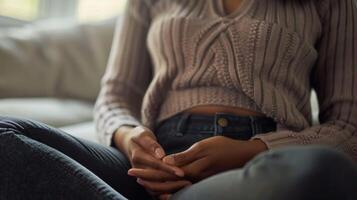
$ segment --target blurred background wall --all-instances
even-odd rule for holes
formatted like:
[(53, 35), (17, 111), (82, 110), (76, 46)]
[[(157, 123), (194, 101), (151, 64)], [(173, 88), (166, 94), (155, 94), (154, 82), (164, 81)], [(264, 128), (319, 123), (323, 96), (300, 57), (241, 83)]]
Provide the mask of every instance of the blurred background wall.
[(75, 21), (79, 22), (83, 22), (98, 21), (113, 17), (121, 14), (125, 7), (126, 0), (0, 0), (0, 15), (28, 22), (31, 22), (43, 19), (55, 18), (64, 19), (64, 18)]
[(91, 140), (96, 141), (95, 133), (92, 116), (93, 105), (100, 88), (100, 80), (106, 67), (116, 22), (120, 21), (127, 0), (0, 0), (0, 115), (28, 118), (43, 122), (55, 127), (63, 129), (71, 134)]

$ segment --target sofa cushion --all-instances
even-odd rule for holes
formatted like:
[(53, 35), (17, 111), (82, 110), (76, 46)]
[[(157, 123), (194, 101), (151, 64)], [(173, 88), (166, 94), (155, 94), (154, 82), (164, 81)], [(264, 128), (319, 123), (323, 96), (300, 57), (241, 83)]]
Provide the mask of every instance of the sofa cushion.
[(73, 125), (69, 126), (61, 127), (59, 128), (67, 133), (79, 138), (85, 139), (90, 141), (98, 143), (99, 141), (96, 135), (95, 126), (93, 121), (89, 121), (91, 122), (86, 122)]
[(46, 98), (30, 98), (26, 99), (4, 99), (0, 100), (0, 115), (5, 116), (9, 116), (27, 118), (45, 123), (52, 126), (57, 127), (67, 126), (84, 122), (91, 121), (92, 119), (92, 115), (93, 105), (88, 103), (72, 100), (65, 100)]
[(0, 58), (1, 62), (0, 66), (1, 70), (0, 77), (0, 98), (35, 97), (54, 97), (78, 99), (94, 101), (99, 91), (101, 78), (104, 73), (110, 49), (116, 19), (112, 19), (107, 21), (88, 24), (78, 24), (58, 22), (39, 22), (22, 27), (16, 28), (0, 29)]

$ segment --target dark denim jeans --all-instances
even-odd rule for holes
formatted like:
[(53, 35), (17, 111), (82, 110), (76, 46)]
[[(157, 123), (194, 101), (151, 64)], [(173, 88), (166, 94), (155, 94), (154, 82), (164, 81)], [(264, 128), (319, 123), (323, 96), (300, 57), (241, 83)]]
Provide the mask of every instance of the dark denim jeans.
[(161, 123), (158, 127), (155, 132), (158, 140), (165, 150), (167, 154), (177, 153), (178, 152), (183, 151), (199, 141), (210, 137), (219, 136), (223, 136), (239, 140), (248, 140), (255, 135), (258, 134), (270, 132), (276, 130), (276, 124), (272, 119), (264, 117), (259, 117), (251, 116), (245, 117), (222, 113), (217, 113), (213, 116), (185, 114), (180, 114), (172, 117)]
[[(73, 137), (57, 129), (52, 128), (44, 124), (28, 120), (0, 117), (0, 199), (139, 199), (152, 199), (145, 190), (137, 183), (136, 179), (127, 175), (130, 164), (125, 156), (116, 149)], [(356, 199), (357, 171), (356, 165), (343, 154), (326, 148), (318, 147), (294, 147), (286, 149), (275, 150), (261, 154), (248, 163), (245, 167), (213, 176), (184, 189), (175, 194), (172, 199), (255, 199), (292, 199)], [(172, 153), (184, 150), (197, 141), (217, 135), (222, 135), (237, 139), (248, 139), (255, 134), (267, 132), (275, 130), (275, 123), (268, 119), (251, 117), (240, 117), (223, 114), (217, 114), (213, 117), (182, 115), (174, 116), (160, 125), (155, 131), (159, 141), (168, 153)]]

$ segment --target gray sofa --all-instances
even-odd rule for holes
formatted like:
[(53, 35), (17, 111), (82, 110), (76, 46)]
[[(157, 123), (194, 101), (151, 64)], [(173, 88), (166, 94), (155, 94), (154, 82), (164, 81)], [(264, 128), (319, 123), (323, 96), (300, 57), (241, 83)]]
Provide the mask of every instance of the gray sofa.
[(106, 21), (88, 24), (75, 24), (60, 22), (41, 22), (20, 27), (0, 29), (0, 115), (30, 118), (64, 130), (73, 135), (91, 140), (97, 141), (94, 128), (92, 114), (93, 106), (100, 87), (100, 80), (104, 72), (110, 49), (116, 19), (111, 19)]

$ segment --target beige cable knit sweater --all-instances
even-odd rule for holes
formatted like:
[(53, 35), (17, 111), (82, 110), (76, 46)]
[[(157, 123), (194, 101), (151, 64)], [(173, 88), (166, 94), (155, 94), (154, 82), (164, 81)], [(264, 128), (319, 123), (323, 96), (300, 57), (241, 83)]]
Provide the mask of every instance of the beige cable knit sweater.
[[(357, 23), (357, 8), (355, 0), (244, 0), (239, 9), (230, 14), (226, 14), (221, 0), (129, 0), (123, 26), (118, 27), (107, 71), (102, 82), (102, 89), (96, 104), (95, 117), (98, 133), (103, 143), (110, 144), (110, 139), (117, 128), (125, 124), (146, 126), (153, 129), (157, 123), (189, 108), (199, 105), (222, 105), (242, 107), (261, 112), (277, 121), (279, 127), (276, 132), (255, 136), (265, 142), (269, 148), (291, 145), (323, 144), (342, 150), (357, 161)], [(317, 91), (320, 107), (320, 125), (311, 126), (310, 92), (313, 87)]]

